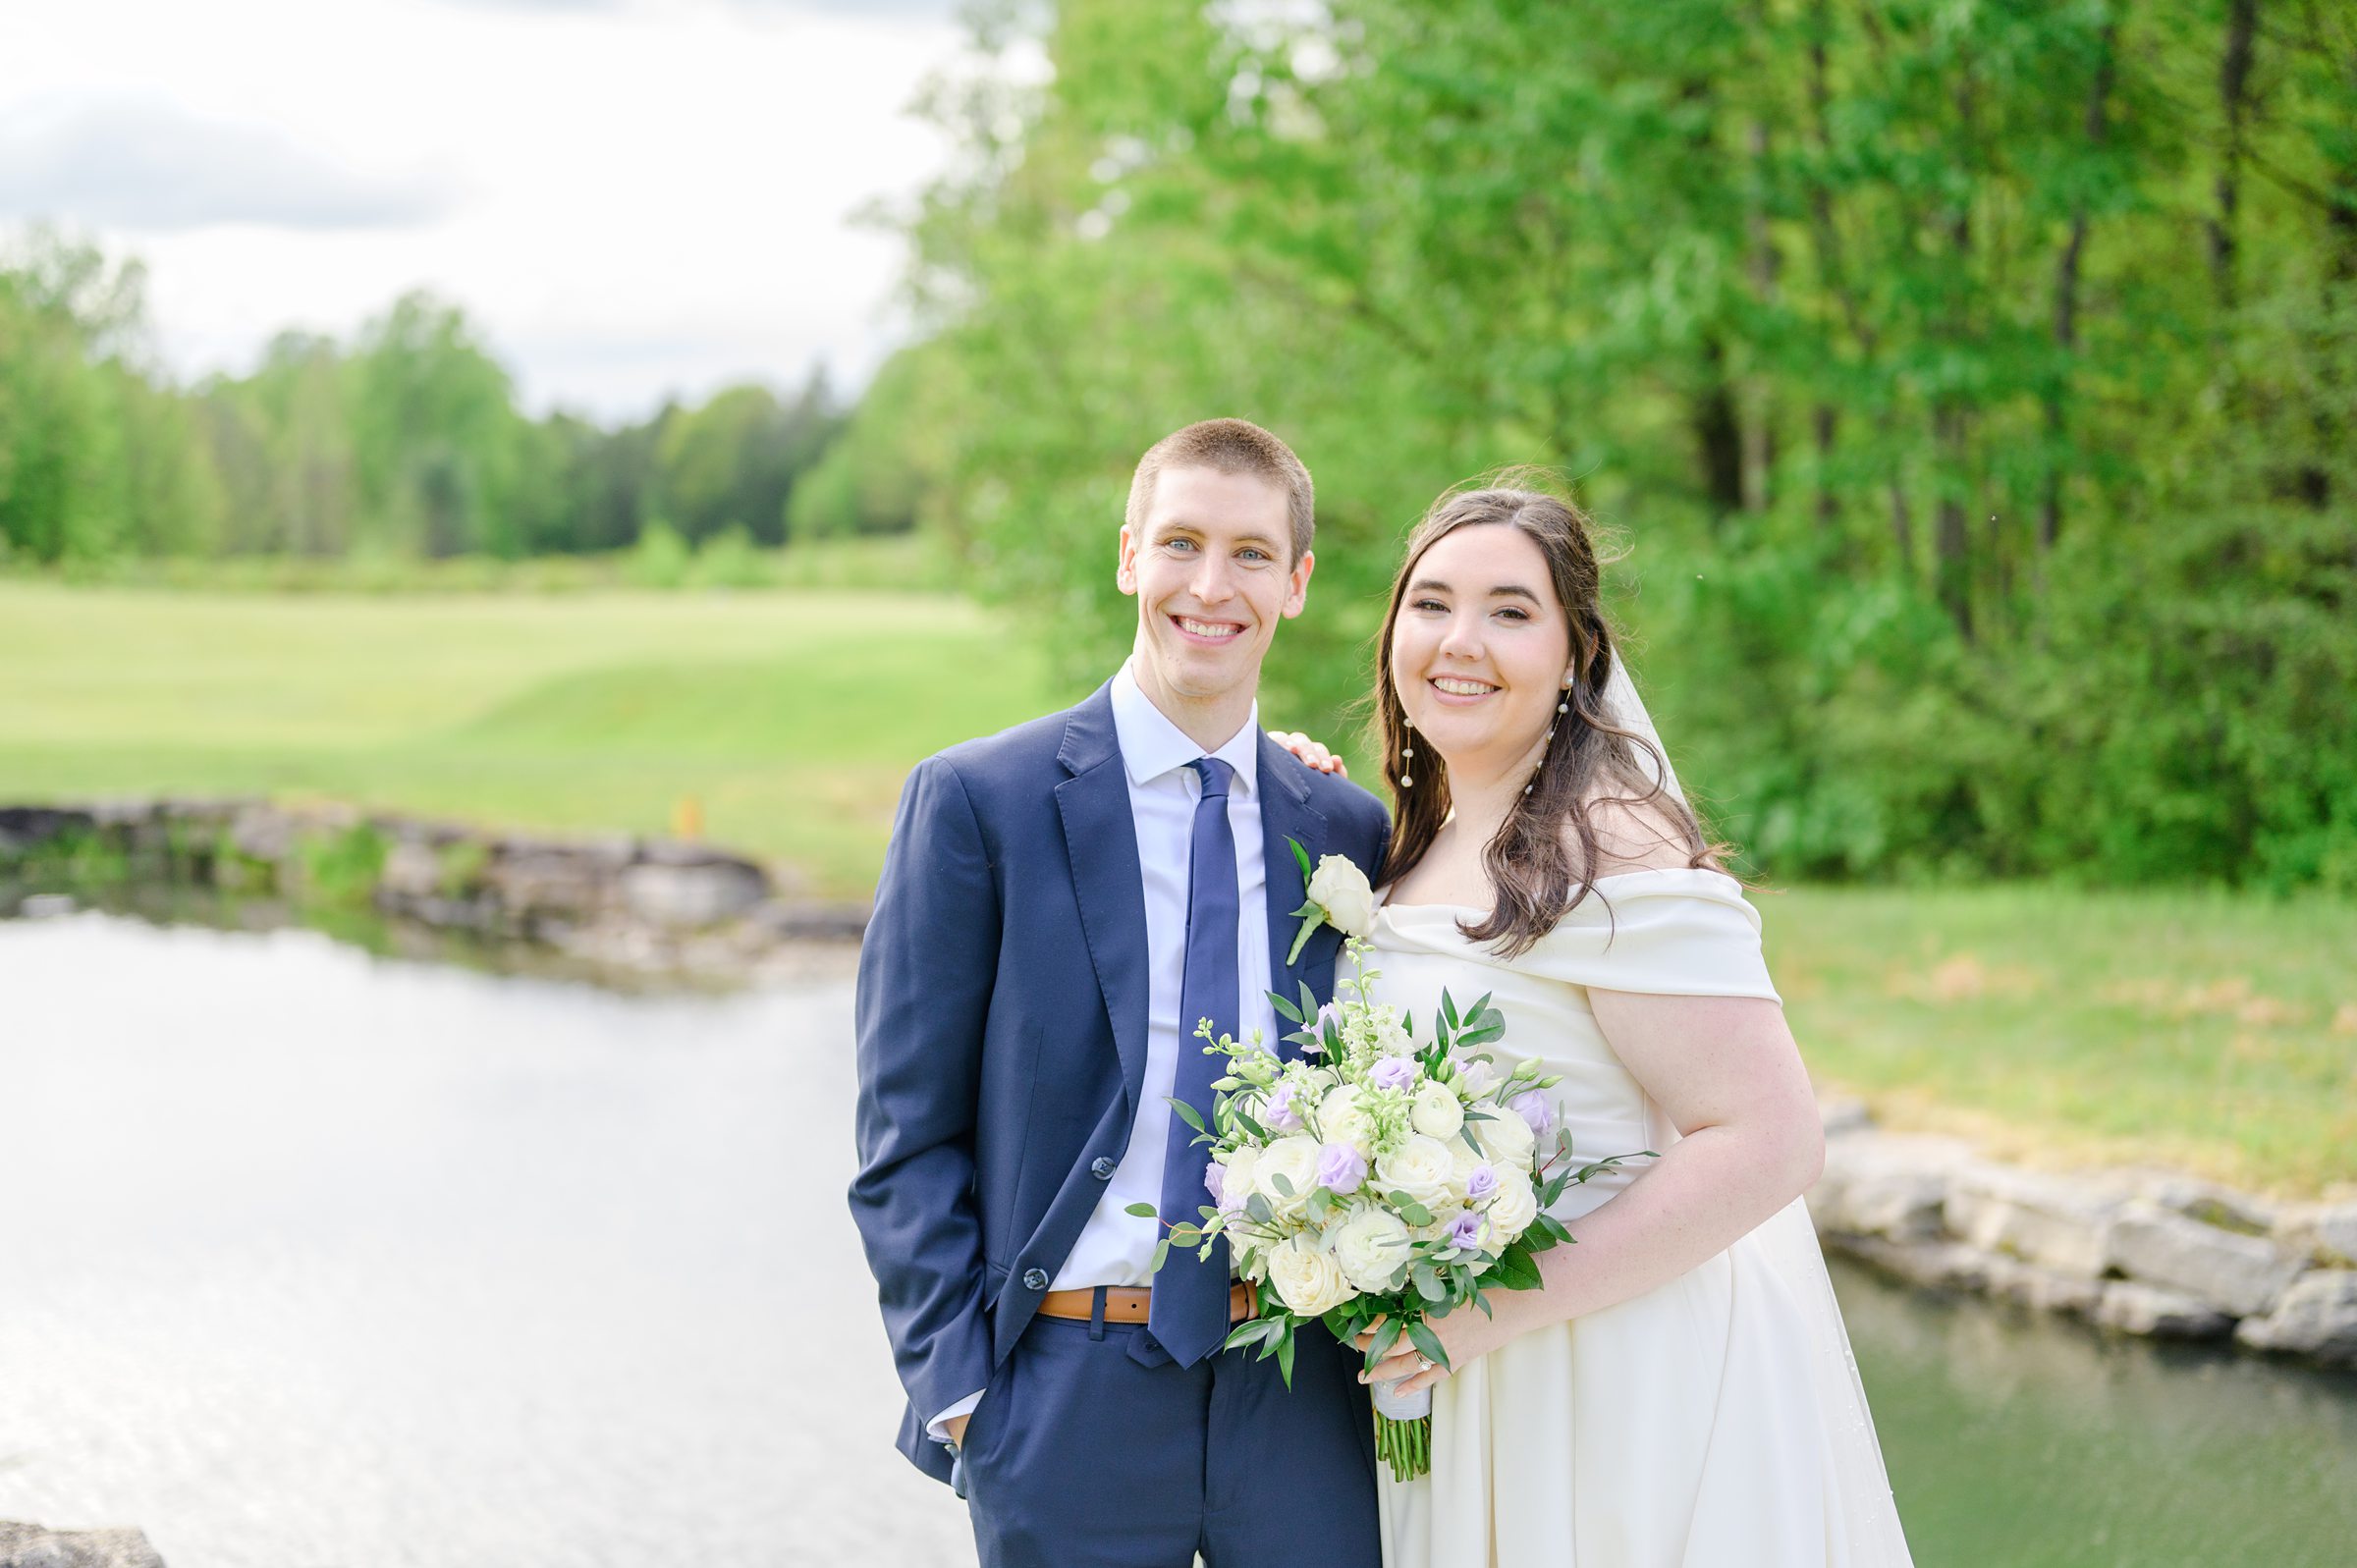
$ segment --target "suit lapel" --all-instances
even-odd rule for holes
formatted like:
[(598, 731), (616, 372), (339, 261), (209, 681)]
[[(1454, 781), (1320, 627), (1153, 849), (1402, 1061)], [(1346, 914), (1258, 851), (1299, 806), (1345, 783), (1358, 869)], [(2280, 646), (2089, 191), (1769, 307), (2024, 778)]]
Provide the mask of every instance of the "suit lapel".
[(1259, 736), (1258, 779), (1260, 787), (1272, 990), (1289, 1001), (1297, 1001), (1300, 985), (1305, 981), (1321, 1003), (1332, 1000), (1335, 960), (1341, 939), (1331, 927), (1321, 926), (1310, 938), (1295, 964), (1285, 962), (1300, 922), (1293, 913), (1306, 899), (1305, 881), (1287, 838), (1295, 839), (1307, 852), (1313, 867), (1321, 855), (1339, 851), (1328, 839), (1329, 822), (1311, 803), (1306, 770), (1264, 732)]
[(1089, 953), (1121, 1061), (1125, 1092), (1132, 1112), (1141, 1094), (1147, 1054), (1148, 961), (1143, 884), (1127, 784), (1115, 730), (1109, 687), (1102, 687), (1073, 711), (1058, 759), (1071, 776), (1054, 789)]

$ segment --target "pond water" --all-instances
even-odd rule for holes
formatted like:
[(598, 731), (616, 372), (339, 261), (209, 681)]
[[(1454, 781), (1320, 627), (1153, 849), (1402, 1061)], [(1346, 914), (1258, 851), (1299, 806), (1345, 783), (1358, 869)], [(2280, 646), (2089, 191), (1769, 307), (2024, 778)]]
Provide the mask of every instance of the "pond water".
[[(173, 1568), (550, 1568), (656, 1561), (723, 1565), (970, 1563), (961, 1506), (892, 1451), (898, 1390), (842, 1194), (851, 1166), (849, 972), (839, 961), (793, 988), (739, 996), (643, 995), (373, 957), (310, 932), (226, 932), (79, 915), (0, 925), (0, 1519), (144, 1528)], [(2343, 1565), (2357, 1537), (2357, 1381), (2215, 1352), (2173, 1352), (1970, 1301), (1911, 1292), (1846, 1268), (1836, 1271), (1918, 1562), (1926, 1567)]]

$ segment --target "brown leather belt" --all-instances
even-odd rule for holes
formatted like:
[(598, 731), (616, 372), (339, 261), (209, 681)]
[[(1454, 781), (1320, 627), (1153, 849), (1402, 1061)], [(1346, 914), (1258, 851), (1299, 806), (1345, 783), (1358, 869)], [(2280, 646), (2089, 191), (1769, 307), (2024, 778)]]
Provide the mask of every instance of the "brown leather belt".
[[(1119, 1324), (1145, 1324), (1148, 1319), (1152, 1290), (1139, 1287), (1101, 1287), (1105, 1298), (1104, 1322)], [(1095, 1287), (1050, 1291), (1042, 1299), (1037, 1312), (1047, 1317), (1087, 1322), (1094, 1320)], [(1231, 1322), (1239, 1322), (1251, 1315), (1253, 1302), (1251, 1289), (1241, 1281), (1232, 1285), (1230, 1304)]]

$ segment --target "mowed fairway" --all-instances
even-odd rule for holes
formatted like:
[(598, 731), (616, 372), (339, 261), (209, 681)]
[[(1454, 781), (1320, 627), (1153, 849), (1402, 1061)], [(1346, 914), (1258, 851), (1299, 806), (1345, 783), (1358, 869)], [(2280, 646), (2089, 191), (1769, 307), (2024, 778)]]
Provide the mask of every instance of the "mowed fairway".
[(0, 797), (10, 801), (165, 792), (324, 797), (500, 826), (667, 834), (684, 797), (700, 804), (706, 838), (797, 867), (821, 892), (859, 893), (872, 884), (901, 782), (913, 762), (941, 746), (1031, 717), (1077, 696), (1050, 689), (1043, 660), (991, 613), (943, 595), (872, 593), (648, 593), (388, 597), (198, 595), (0, 583)]

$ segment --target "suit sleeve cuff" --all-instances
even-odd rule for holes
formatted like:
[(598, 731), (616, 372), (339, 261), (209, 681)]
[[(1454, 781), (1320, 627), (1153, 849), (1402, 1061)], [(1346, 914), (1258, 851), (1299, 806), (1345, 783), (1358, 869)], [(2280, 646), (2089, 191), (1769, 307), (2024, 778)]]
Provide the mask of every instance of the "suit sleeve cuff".
[(946, 1442), (950, 1440), (947, 1424), (958, 1417), (970, 1415), (983, 1396), (983, 1390), (976, 1391), (959, 1400), (932, 1419), (926, 1427), (927, 1435), (937, 1441)]

